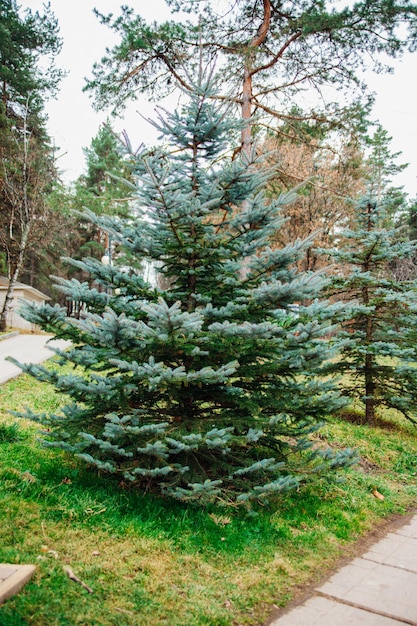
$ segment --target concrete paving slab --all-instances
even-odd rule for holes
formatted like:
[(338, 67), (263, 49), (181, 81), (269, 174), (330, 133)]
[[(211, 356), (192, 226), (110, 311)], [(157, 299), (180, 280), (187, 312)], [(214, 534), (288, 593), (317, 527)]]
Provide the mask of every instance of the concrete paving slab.
[(320, 597), (312, 597), (304, 603), (271, 623), (269, 626), (347, 626), (351, 625), (358, 626), (396, 626), (404, 623), (399, 621), (351, 606), (342, 604), (331, 599)]
[(397, 620), (417, 625), (417, 574), (398, 568), (374, 562), (361, 558), (357, 558), (348, 565), (340, 570), (316, 591), (320, 593), (348, 604), (354, 604), (359, 608), (366, 609)]
[(15, 573), (17, 569), (15, 565), (0, 564), (0, 581), (2, 582)]
[(34, 565), (0, 564), (0, 604), (12, 596), (16, 594), (33, 575), (35, 573), (36, 569)]
[(417, 574), (417, 538), (397, 533), (390, 533), (385, 538), (374, 545), (369, 551), (362, 555), (362, 558), (386, 565), (390, 565), (410, 571)]
[(414, 516), (411, 521), (407, 524), (398, 529), (397, 534), (399, 534), (410, 537), (417, 538), (417, 516)]
[(70, 345), (70, 342), (63, 340), (51, 340), (53, 336), (47, 335), (24, 335), (20, 334), (0, 342), (0, 384), (18, 376), (21, 372), (20, 368), (5, 360), (7, 356), (11, 356), (23, 363), (40, 363), (52, 357), (54, 353), (50, 348), (57, 347), (55, 348), (64, 349)]

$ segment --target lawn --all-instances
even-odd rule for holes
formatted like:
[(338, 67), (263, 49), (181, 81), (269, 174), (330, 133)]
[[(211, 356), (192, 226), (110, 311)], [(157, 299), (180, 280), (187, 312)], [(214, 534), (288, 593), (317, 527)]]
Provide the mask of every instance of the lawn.
[[(360, 463), (340, 475), (341, 481), (323, 479), (279, 498), (270, 509), (263, 508), (255, 517), (234, 509), (195, 508), (133, 492), (86, 469), (74, 459), (58, 451), (44, 449), (39, 445), (36, 425), (10, 416), (7, 412), (29, 406), (35, 411), (56, 409), (63, 400), (50, 388), (24, 375), (0, 388), (0, 562), (37, 564), (37, 574), (22, 592), (0, 607), (0, 626), (21, 626), (27, 624), (39, 626), (108, 626), (112, 625), (227, 626), (262, 624), (271, 614), (274, 605), (283, 607), (306, 585), (319, 579), (328, 572), (342, 556), (353, 554), (358, 539), (396, 513), (405, 513), (417, 504), (417, 430), (406, 421), (389, 414), (379, 427), (371, 428), (332, 418), (319, 434), (334, 447), (354, 446), (360, 453)], [(68, 577), (68, 567), (92, 592)]]

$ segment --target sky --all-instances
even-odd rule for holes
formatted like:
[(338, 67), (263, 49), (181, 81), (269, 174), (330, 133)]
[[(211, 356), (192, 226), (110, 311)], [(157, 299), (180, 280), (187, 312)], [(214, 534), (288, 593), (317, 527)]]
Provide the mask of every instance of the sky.
[[(87, 148), (102, 123), (106, 121), (109, 114), (94, 111), (90, 97), (82, 91), (85, 77), (91, 77), (93, 64), (101, 58), (107, 46), (111, 48), (117, 41), (111, 30), (101, 24), (92, 12), (95, 6), (104, 14), (112, 12), (118, 16), (121, 4), (127, 4), (138, 10), (148, 20), (163, 20), (169, 16), (164, 0), (50, 0), (51, 7), (58, 20), (63, 41), (63, 48), (56, 64), (69, 73), (62, 82), (60, 92), (56, 100), (48, 102), (46, 111), (49, 119), (49, 132), (59, 150), (58, 166), (66, 183), (75, 180), (83, 171), (85, 164), (82, 148)], [(380, 122), (392, 138), (391, 150), (403, 153), (396, 163), (409, 163), (409, 167), (394, 179), (395, 185), (402, 185), (411, 197), (417, 197), (417, 84), (415, 78), (417, 74), (417, 53), (405, 55), (401, 61), (395, 63), (394, 74), (384, 75), (367, 74), (367, 81), (370, 88), (376, 95), (373, 117)], [(129, 107), (124, 119), (111, 122), (117, 133), (126, 130), (134, 146), (155, 141), (157, 132), (142, 118), (155, 118), (154, 110), (155, 104), (148, 102), (143, 95)], [(20, 7), (43, 11), (43, 0), (19, 0)]]

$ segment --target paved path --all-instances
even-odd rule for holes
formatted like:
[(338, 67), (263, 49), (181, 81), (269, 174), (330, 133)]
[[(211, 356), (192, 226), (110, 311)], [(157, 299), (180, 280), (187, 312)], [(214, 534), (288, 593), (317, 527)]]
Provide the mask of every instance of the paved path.
[[(19, 375), (21, 372), (20, 368), (5, 360), (7, 356), (11, 356), (23, 363), (40, 363), (53, 356), (53, 352), (47, 347), (47, 342), (51, 339), (51, 335), (38, 335), (20, 334), (0, 341), (0, 384)], [(49, 345), (63, 349), (71, 343), (63, 340), (54, 340), (49, 342)]]
[(313, 595), (303, 603), (270, 622), (269, 626), (393, 626), (401, 624), (417, 625), (417, 514), (409, 522), (388, 534), (364, 553), (339, 570), (326, 582), (315, 589)]

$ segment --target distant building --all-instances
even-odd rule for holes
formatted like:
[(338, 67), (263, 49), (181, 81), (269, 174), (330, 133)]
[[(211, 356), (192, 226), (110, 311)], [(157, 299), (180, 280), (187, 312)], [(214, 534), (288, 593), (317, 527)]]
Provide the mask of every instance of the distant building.
[[(18, 282), (17, 282), (14, 290), (12, 307), (10, 309), (7, 321), (7, 326), (15, 328), (33, 331), (37, 330), (37, 326), (26, 320), (21, 317), (18, 312), (20, 307), (23, 302), (40, 303), (50, 300), (49, 297), (38, 290), (28, 285)], [(0, 276), (0, 311), (3, 307), (9, 282), (9, 281), (6, 277)]]

